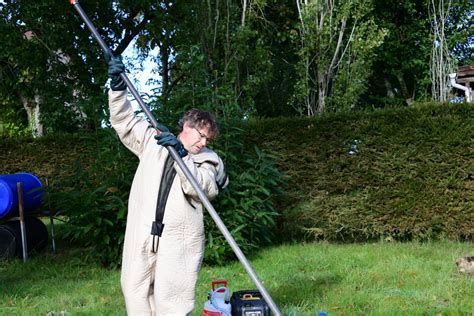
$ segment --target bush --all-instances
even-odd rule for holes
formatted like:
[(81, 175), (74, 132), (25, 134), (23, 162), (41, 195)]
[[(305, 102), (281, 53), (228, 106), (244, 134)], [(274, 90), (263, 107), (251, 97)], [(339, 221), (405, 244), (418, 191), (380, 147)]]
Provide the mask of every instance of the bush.
[[(213, 203), (219, 215), (243, 252), (248, 253), (258, 246), (270, 243), (275, 239), (274, 231), (277, 214), (273, 205), (275, 198), (281, 193), (280, 186), (283, 177), (281, 173), (276, 167), (277, 155), (267, 151), (263, 151), (254, 145), (250, 145), (248, 149), (240, 140), (244, 138), (244, 130), (235, 127), (225, 129), (220, 138), (222, 138), (215, 149), (223, 159), (227, 168), (230, 180), (230, 184), (218, 197)], [(207, 241), (207, 248), (205, 254), (205, 262), (220, 263), (232, 256), (232, 250), (210, 216), (207, 213), (205, 218)]]
[[(87, 148), (87, 154), (93, 158), (83, 161), (77, 161), (70, 172), (52, 185), (47, 191), (47, 200), (68, 219), (69, 227), (66, 238), (92, 248), (95, 254), (105, 265), (119, 265), (122, 250), (126, 221), (128, 195), (138, 161), (120, 142), (112, 129), (107, 129), (95, 134), (82, 134), (75, 141)], [(226, 164), (231, 179), (230, 184), (213, 203), (221, 218), (226, 224), (243, 251), (247, 251), (271, 240), (276, 214), (272, 205), (272, 194), (278, 192), (278, 182), (281, 177), (275, 166), (276, 156), (260, 150), (254, 146), (249, 150), (239, 141), (244, 131), (236, 128), (232, 128), (222, 133), (222, 140), (214, 146)], [(231, 256), (231, 249), (209, 216), (206, 216), (207, 238), (206, 261), (212, 263), (221, 262)]]
[(88, 152), (94, 158), (87, 164), (76, 162), (70, 175), (55, 182), (47, 191), (47, 199), (53, 205), (54, 209), (61, 210), (61, 214), (67, 218), (68, 230), (65, 237), (93, 249), (93, 255), (106, 265), (118, 266), (122, 250), (125, 230), (128, 196), (135, 169), (138, 162), (135, 156), (122, 146), (115, 133), (112, 129), (106, 129), (97, 134), (81, 134), (78, 141), (87, 144)]

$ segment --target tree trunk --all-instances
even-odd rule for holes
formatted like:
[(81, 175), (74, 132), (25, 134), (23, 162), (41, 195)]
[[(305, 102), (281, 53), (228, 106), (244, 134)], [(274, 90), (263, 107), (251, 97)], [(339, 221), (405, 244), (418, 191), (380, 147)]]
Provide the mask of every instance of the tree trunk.
[(384, 82), (387, 93), (387, 97), (392, 98), (394, 98), (395, 94), (394, 90), (390, 82), (387, 78), (384, 78)]
[(242, 16), (241, 19), (241, 26), (244, 27), (245, 25), (246, 14), (247, 6), (247, 0), (243, 0)]
[(33, 100), (30, 99), (21, 94), (20, 97), (22, 101), (24, 107), (27, 113), (28, 120), (28, 124), (31, 129), (32, 136), (35, 138), (40, 137), (44, 135), (43, 130), (43, 125), (41, 124), (40, 115), (41, 111), (40, 110), (40, 106), (42, 102), (42, 97), (36, 93)]
[(409, 107), (413, 102), (413, 99), (411, 94), (409, 93), (408, 88), (404, 79), (403, 75), (401, 73), (397, 73), (397, 78), (399, 82), (403, 98)]
[(327, 86), (327, 80), (325, 75), (321, 73), (318, 73), (318, 97), (317, 108), (316, 113), (320, 114), (324, 112), (325, 108), (325, 104), (327, 92), (326, 88)]

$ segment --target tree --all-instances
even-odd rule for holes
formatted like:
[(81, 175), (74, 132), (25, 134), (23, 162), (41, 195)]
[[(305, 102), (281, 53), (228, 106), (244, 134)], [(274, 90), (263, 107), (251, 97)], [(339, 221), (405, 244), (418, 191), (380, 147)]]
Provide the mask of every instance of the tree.
[[(141, 68), (140, 62), (152, 54), (158, 76), (152, 79), (160, 85), (150, 98), (152, 108), (160, 112), (160, 117), (174, 119), (188, 107), (202, 107), (212, 111), (222, 118), (246, 118), (253, 115), (262, 116), (293, 115), (298, 112), (313, 116), (321, 112), (353, 109), (368, 104), (411, 103), (415, 100), (430, 98), (432, 82), (429, 66), (433, 40), (431, 36), (428, 3), (424, 0), (405, 0), (394, 2), (363, 0), (261, 0), (254, 1), (209, 0), (202, 2), (134, 0), (82, 0), (81, 4), (104, 39), (117, 55), (133, 44), (139, 51), (138, 59), (127, 60), (127, 69)], [(0, 91), (4, 110), (0, 114), (0, 121), (20, 125), (29, 123), (31, 131), (52, 130), (74, 131), (80, 128), (98, 128), (108, 116), (103, 84), (106, 80), (106, 67), (101, 50), (71, 6), (65, 0), (47, 1), (10, 0), (0, 3), (0, 33), (3, 40), (3, 49), (0, 53)], [(472, 11), (469, 0), (450, 0), (453, 4), (444, 14), (444, 55), (459, 63), (472, 61)], [(27, 40), (25, 34), (35, 34)]]
[[(58, 1), (53, 5), (48, 1), (34, 1), (16, 0), (0, 4), (0, 31), (5, 41), (0, 57), (0, 63), (2, 79), (0, 85), (3, 97), (2, 104), (16, 114), (22, 106), (26, 109), (23, 113), (27, 116), (30, 126), (38, 126), (44, 123), (46, 131), (59, 130), (72, 131), (81, 128), (98, 128), (105, 116), (103, 85), (106, 79), (105, 64), (102, 51), (92, 39), (88, 30), (84, 29), (84, 25), (67, 1)], [(114, 54), (121, 54), (135, 37), (144, 27), (156, 6), (150, 6), (148, 1), (104, 1), (98, 2), (83, 0), (82, 5), (106, 42), (113, 48)]]
[[(380, 25), (388, 31), (387, 37), (381, 46), (377, 49), (374, 67), (375, 71), (369, 80), (370, 90), (365, 94), (364, 99), (367, 104), (376, 106), (405, 105), (411, 105), (414, 101), (431, 99), (432, 93), (432, 78), (430, 68), (430, 60), (434, 40), (432, 34), (429, 7), (430, 2), (422, 0), (404, 0), (392, 2), (376, 1), (374, 15)], [(468, 59), (472, 54), (472, 44), (470, 49), (469, 36), (472, 36), (472, 21), (469, 17), (470, 11), (469, 0), (453, 0), (452, 5), (445, 24), (445, 41), (448, 45), (448, 50), (451, 57), (459, 61)]]
[(454, 67), (449, 50), (445, 32), (451, 6), (451, 0), (430, 0), (429, 8), (430, 16), (432, 37), (433, 39), (430, 63), (432, 90), (432, 99), (438, 102), (446, 102), (448, 99), (450, 88), (448, 75), (453, 72)]
[(452, 56), (457, 61), (457, 65), (469, 65), (474, 64), (474, 12), (471, 0), (453, 0), (452, 5), (450, 9), (448, 21), (445, 31), (449, 49)]
[(430, 59), (430, 65), (432, 96), (433, 100), (440, 102), (446, 102), (449, 98), (451, 87), (449, 83), (448, 75), (455, 72), (457, 65), (465, 62), (472, 63), (473, 41), (474, 37), (472, 32), (474, 24), (472, 20), (473, 12), (471, 7), (473, 3), (463, 0), (430, 0), (429, 5), (431, 28), (432, 47)]
[(429, 54), (431, 46), (429, 32), (428, 12), (424, 0), (406, 0), (393, 2), (375, 2), (375, 17), (383, 28), (387, 29), (387, 36), (383, 44), (377, 49), (374, 64), (376, 71), (369, 81), (371, 89), (368, 101), (382, 104), (393, 102), (391, 99), (401, 100), (396, 102), (404, 103), (410, 105), (417, 98), (427, 98), (429, 82)]
[[(248, 116), (255, 112), (254, 98), (258, 93), (266, 80), (266, 74), (270, 71), (269, 52), (260, 35), (253, 26), (256, 14), (260, 12), (254, 8), (255, 3), (249, 3), (244, 11), (239, 1), (206, 1), (205, 5), (193, 2), (177, 2), (167, 9), (166, 15), (160, 23), (161, 34), (158, 42), (147, 37), (146, 41), (154, 41), (155, 45), (166, 48), (159, 57), (158, 71), (162, 79), (161, 94), (155, 107), (165, 112), (160, 114), (175, 116), (190, 107), (201, 107), (212, 111), (219, 117), (225, 119), (236, 117), (240, 118)], [(156, 26), (150, 25), (149, 34), (156, 33)]]
[[(327, 99), (331, 94), (337, 80), (341, 80), (347, 82), (353, 80), (362, 82), (358, 87), (363, 87), (367, 77), (367, 72), (371, 67), (372, 51), (383, 42), (384, 32), (380, 30), (370, 15), (372, 8), (372, 2), (365, 0), (356, 1), (296, 0), (300, 19), (300, 73), (301, 77), (298, 83), (295, 102), (303, 101), (304, 105), (300, 111), (312, 116), (325, 111), (327, 106)], [(357, 102), (358, 98), (364, 89), (357, 88), (351, 91), (343, 88), (344, 100), (350, 96), (351, 103)], [(333, 102), (333, 110), (337, 109), (337, 103)], [(339, 90), (341, 90), (344, 84), (339, 84)], [(344, 68), (345, 74), (341, 72)]]
[(46, 2), (11, 1), (3, 4), (0, 10), (0, 22), (2, 35), (6, 35), (1, 55), (2, 79), (0, 86), (3, 95), (9, 96), (3, 100), (4, 106), (17, 112), (20, 107), (24, 108), (33, 136), (38, 136), (42, 134), (42, 125), (46, 124), (46, 129), (51, 129), (54, 125), (67, 128), (81, 122), (80, 113), (84, 113), (75, 105), (73, 93), (80, 85), (77, 74), (73, 69), (73, 65), (78, 63), (77, 56), (71, 53), (71, 32), (61, 28), (68, 24), (67, 14), (57, 13), (65, 7), (57, 5), (52, 7)]
[(266, 117), (283, 116), (291, 116), (299, 113), (291, 103), (291, 98), (294, 93), (295, 84), (298, 78), (297, 73), (297, 66), (299, 58), (298, 53), (298, 45), (295, 44), (295, 40), (298, 41), (298, 12), (293, 0), (275, 0), (267, 2), (266, 6), (262, 8), (264, 19), (256, 17), (252, 20), (252, 27), (256, 29), (259, 35), (263, 45), (267, 48), (270, 67), (266, 73), (262, 74), (264, 79), (258, 91), (254, 97), (254, 102), (257, 115)]

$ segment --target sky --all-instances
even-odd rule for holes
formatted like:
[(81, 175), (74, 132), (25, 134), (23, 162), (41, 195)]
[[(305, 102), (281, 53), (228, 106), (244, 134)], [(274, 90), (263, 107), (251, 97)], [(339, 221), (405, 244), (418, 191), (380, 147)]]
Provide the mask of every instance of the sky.
[[(144, 62), (143, 66), (143, 70), (134, 70), (130, 69), (130, 73), (127, 74), (129, 78), (135, 85), (135, 87), (139, 93), (144, 93), (151, 94), (153, 89), (159, 87), (156, 85), (151, 85), (147, 84), (147, 81), (154, 76), (158, 76), (156, 74), (152, 74), (152, 70), (155, 65), (155, 63), (151, 61), (151, 58), (147, 58)], [(123, 55), (124, 59), (128, 57), (132, 58), (137, 56), (137, 52), (134, 48), (134, 42), (132, 42), (124, 52)], [(130, 94), (130, 99), (133, 106), (135, 110), (139, 110), (139, 104), (135, 101), (131, 99), (133, 98)], [(157, 48), (148, 54), (155, 57), (157, 53)]]

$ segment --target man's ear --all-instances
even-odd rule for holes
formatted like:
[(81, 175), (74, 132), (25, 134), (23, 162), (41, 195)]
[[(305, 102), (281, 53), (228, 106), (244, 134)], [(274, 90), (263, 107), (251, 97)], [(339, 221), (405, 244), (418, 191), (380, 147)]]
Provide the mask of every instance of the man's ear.
[(183, 129), (182, 127), (183, 131), (185, 129), (191, 129), (192, 128), (189, 123), (190, 122), (185, 121), (183, 124)]

